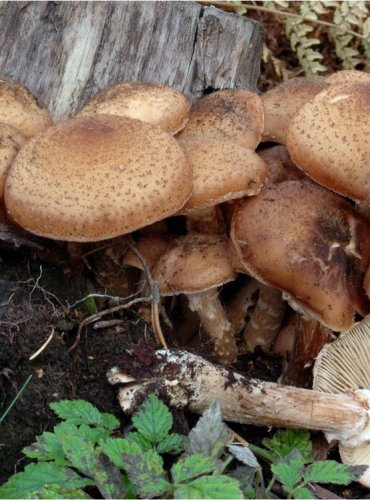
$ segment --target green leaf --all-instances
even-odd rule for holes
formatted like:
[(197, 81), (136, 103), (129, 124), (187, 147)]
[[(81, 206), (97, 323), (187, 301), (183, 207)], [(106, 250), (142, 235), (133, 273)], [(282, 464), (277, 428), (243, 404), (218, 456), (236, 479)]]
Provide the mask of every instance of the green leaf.
[(55, 460), (55, 462), (61, 465), (68, 465), (68, 461), (65, 457), (61, 444), (58, 438), (54, 433), (49, 432), (45, 432), (41, 435), (36, 437), (36, 442), (27, 447), (26, 447), (21, 451), (30, 458), (36, 459), (40, 461), (44, 461)]
[(190, 441), (189, 446), (190, 453), (203, 455), (213, 457), (219, 457), (224, 450), (225, 446), (231, 444), (233, 440), (233, 436), (226, 425), (222, 420), (220, 405), (215, 400), (199, 419), (195, 427), (190, 431), (189, 436)]
[(225, 475), (220, 475), (218, 476), (204, 476), (196, 479), (188, 484), (182, 485), (175, 489), (174, 496), (175, 499), (208, 499), (206, 498), (215, 499), (242, 499), (243, 495), (237, 480)]
[(147, 451), (154, 448), (151, 442), (146, 439), (143, 435), (138, 432), (129, 432), (125, 437), (126, 440), (138, 444), (143, 451)]
[(185, 458), (178, 460), (176, 464), (174, 464), (171, 470), (172, 475), (174, 483), (178, 483), (192, 479), (204, 474), (209, 474), (215, 471), (216, 463), (215, 459), (201, 455), (192, 455)]
[(288, 491), (290, 493), (296, 484), (301, 480), (303, 471), (304, 461), (301, 453), (297, 450), (293, 450), (292, 452), (279, 462), (271, 465), (271, 471), (277, 476), (279, 480), (282, 484)]
[(37, 492), (33, 492), (24, 497), (26, 498), (33, 499), (61, 499), (59, 498), (68, 499), (85, 499), (92, 498), (86, 493), (80, 489), (74, 489), (68, 490), (65, 488), (54, 485), (46, 486)]
[(319, 461), (315, 462), (307, 468), (304, 478), (305, 483), (328, 483), (346, 485), (350, 483), (352, 479), (347, 466), (332, 460), (327, 460), (323, 461)]
[(59, 487), (64, 488), (69, 491), (95, 484), (89, 479), (83, 478), (71, 469), (54, 463), (44, 462), (28, 464), (23, 471), (12, 476), (4, 485), (0, 486), (0, 498), (9, 498), (13, 499), (22, 498), (37, 492), (49, 485), (53, 487)]
[(252, 468), (259, 468), (260, 466), (254, 454), (249, 447), (245, 446), (237, 445), (230, 445), (229, 444), (228, 449), (238, 460)]
[[(273, 462), (277, 459), (284, 458), (295, 449), (301, 453), (305, 464), (310, 463), (314, 460), (309, 432), (307, 430), (295, 429), (278, 430), (271, 439), (265, 439), (262, 441), (263, 445), (271, 451), (274, 457), (271, 461)], [(251, 447), (253, 452), (253, 447)]]
[(152, 450), (147, 451), (147, 452), (139, 454), (134, 454), (124, 453), (123, 458), (127, 474), (130, 480), (137, 488), (139, 495), (143, 497), (151, 498), (159, 496), (164, 496), (165, 493), (172, 488), (171, 484), (167, 481), (166, 473), (163, 468), (163, 461), (159, 454)]
[(140, 411), (137, 414), (133, 416), (132, 421), (138, 432), (144, 436), (149, 441), (154, 444), (156, 444), (163, 440), (168, 434), (172, 427), (173, 421), (172, 415), (166, 405), (161, 401), (160, 401), (156, 395), (150, 394), (149, 396), (143, 404)]
[(95, 464), (93, 473), (93, 477), (101, 494), (104, 499), (119, 498), (123, 498), (126, 496), (126, 492), (124, 482), (124, 478), (116, 466), (110, 461), (108, 457), (99, 450), (95, 450)]
[(108, 430), (102, 427), (90, 427), (89, 425), (83, 424), (79, 426), (79, 432), (85, 436), (90, 441), (95, 444), (96, 444), (101, 440), (109, 437), (111, 432), (111, 431)]
[(156, 447), (157, 452), (161, 454), (166, 453), (174, 453), (178, 454), (182, 452), (185, 448), (188, 443), (188, 437), (180, 435), (176, 433), (171, 433), (166, 436)]
[(58, 402), (54, 402), (50, 404), (51, 409), (63, 420), (67, 420), (77, 425), (82, 424), (86, 424), (104, 427), (106, 429), (110, 431), (117, 429), (120, 425), (118, 419), (109, 413), (103, 413), (101, 412), (89, 402), (82, 400), (63, 400)]
[(316, 498), (311, 491), (307, 488), (303, 487), (298, 487), (300, 488), (295, 488), (292, 490), (292, 494), (295, 499), (314, 499)]
[(142, 448), (136, 442), (125, 439), (119, 438), (108, 438), (98, 443), (103, 451), (116, 466), (122, 469), (125, 469), (124, 454), (129, 454), (133, 456), (142, 456), (143, 452)]
[(61, 444), (64, 454), (71, 464), (85, 475), (91, 476), (95, 464), (94, 451), (94, 443), (75, 425), (69, 422), (63, 422), (55, 427), (55, 432)]

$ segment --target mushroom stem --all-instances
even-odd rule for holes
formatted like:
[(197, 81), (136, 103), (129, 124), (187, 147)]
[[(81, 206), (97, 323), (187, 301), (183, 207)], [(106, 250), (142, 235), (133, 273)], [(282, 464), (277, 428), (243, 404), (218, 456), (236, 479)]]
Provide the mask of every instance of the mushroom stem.
[[(156, 351), (153, 372), (156, 377), (121, 388), (119, 394), (119, 401), (124, 410), (133, 411), (137, 403), (151, 392), (159, 393), (168, 399), (174, 406), (185, 407), (194, 412), (201, 414), (215, 400), (219, 400), (224, 420), (248, 424), (283, 427), (304, 428), (325, 431), (329, 440), (336, 439), (347, 445), (354, 446), (370, 440), (370, 391), (362, 389), (351, 391), (345, 394), (331, 394), (305, 389), (291, 387), (244, 377), (234, 372), (213, 364), (198, 356), (180, 350)], [(124, 382), (128, 374), (120, 374), (116, 368), (108, 377), (112, 383)]]
[(194, 210), (192, 213), (186, 214), (186, 226), (189, 233), (216, 234), (226, 234), (226, 227), (224, 219), (221, 211), (218, 206), (210, 206), (202, 209)]
[(231, 364), (235, 359), (237, 355), (237, 348), (235, 338), (235, 332), (231, 324), (227, 318), (223, 307), (220, 301), (217, 287), (203, 292), (188, 294), (189, 306), (190, 309), (197, 312), (200, 318), (203, 329), (207, 335), (214, 342), (214, 351), (218, 358), (222, 360), (224, 364)]
[(278, 289), (261, 284), (260, 283), (258, 300), (250, 319), (245, 328), (243, 334), (244, 340), (248, 351), (252, 351), (259, 345), (264, 351), (269, 351), (279, 331), (282, 322), (286, 304), (282, 297), (282, 292)]
[(226, 311), (227, 317), (236, 332), (240, 332), (244, 329), (249, 311), (255, 306), (257, 299), (260, 283), (252, 278), (245, 282), (241, 288), (230, 298), (226, 305)]

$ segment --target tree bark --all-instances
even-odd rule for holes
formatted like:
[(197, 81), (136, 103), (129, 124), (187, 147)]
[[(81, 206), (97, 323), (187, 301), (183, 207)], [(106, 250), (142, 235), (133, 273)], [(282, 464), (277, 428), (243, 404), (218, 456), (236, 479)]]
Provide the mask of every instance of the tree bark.
[(63, 120), (74, 114), (97, 91), (113, 83), (131, 80), (150, 81), (170, 85), (183, 92), (194, 102), (208, 92), (223, 88), (248, 88), (255, 92), (262, 49), (262, 31), (258, 22), (210, 7), (190, 2), (127, 2), (11, 2), (0, 2), (0, 74), (20, 81), (37, 97), (40, 103), (49, 109), (55, 121)]

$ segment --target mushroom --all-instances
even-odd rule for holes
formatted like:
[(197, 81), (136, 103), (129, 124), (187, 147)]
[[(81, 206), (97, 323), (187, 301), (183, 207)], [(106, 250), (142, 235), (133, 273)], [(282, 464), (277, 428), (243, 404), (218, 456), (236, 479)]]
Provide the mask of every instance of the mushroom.
[(370, 85), (361, 83), (331, 85), (302, 106), (290, 123), (287, 138), (287, 148), (294, 163), (316, 182), (338, 193), (358, 201), (365, 200), (370, 202), (370, 142), (369, 138), (370, 122)]
[(170, 296), (180, 294), (187, 294), (190, 309), (197, 312), (200, 318), (203, 330), (212, 341), (214, 346), (214, 352), (222, 363), (229, 364), (233, 362), (237, 354), (237, 350), (234, 331), (226, 316), (218, 295), (218, 288), (222, 285), (235, 279), (236, 275), (229, 261), (227, 240), (225, 236), (215, 235), (190, 234), (175, 241), (172, 248), (165, 252), (153, 268), (152, 274), (159, 287), (161, 296)]
[(192, 173), (182, 150), (175, 139), (158, 127), (142, 122), (118, 116), (99, 114), (92, 116), (77, 117), (49, 128), (29, 141), (20, 151), (10, 169), (5, 189), (5, 203), (10, 216), (25, 229), (38, 235), (60, 240), (83, 242), (104, 240), (128, 233), (178, 212), (190, 196), (192, 188)]
[(101, 91), (90, 100), (81, 110), (78, 114), (84, 116), (99, 113), (117, 115), (139, 120), (153, 124), (172, 134), (179, 132), (185, 125), (188, 119), (190, 104), (187, 98), (182, 94), (171, 87), (154, 83), (134, 82), (126, 82), (113, 85)]
[(303, 171), (295, 165), (289, 156), (286, 146), (282, 145), (278, 145), (258, 151), (259, 156), (264, 161), (267, 168), (267, 176), (264, 183), (265, 186), (291, 180), (301, 179), (306, 177)]
[(258, 196), (246, 199), (233, 215), (231, 234), (233, 242), (247, 273), (264, 283), (282, 290), (284, 296), (295, 309), (301, 310), (334, 330), (345, 331), (353, 327), (356, 310), (364, 314), (369, 310), (369, 302), (366, 300), (362, 285), (364, 275), (370, 260), (370, 232), (368, 224), (347, 201), (311, 182), (298, 180), (284, 182), (264, 189)]
[(49, 112), (38, 105), (33, 95), (23, 86), (19, 83), (13, 80), (4, 77), (0, 77), (0, 122), (10, 125), (21, 133), (27, 138), (29, 138), (40, 132), (52, 124), (51, 118)]
[(193, 191), (191, 196), (179, 213), (187, 216), (188, 229), (198, 232), (225, 233), (226, 229), (219, 220), (216, 210), (217, 205), (227, 201), (245, 196), (251, 196), (259, 193), (267, 173), (266, 166), (257, 154), (250, 150), (233, 143), (200, 136), (192, 136), (179, 139), (179, 143), (185, 153), (193, 172)]
[[(113, 384), (124, 384), (119, 390), (119, 402), (124, 412), (133, 412), (139, 403), (151, 392), (158, 393), (174, 406), (185, 408), (199, 414), (203, 413), (215, 399), (219, 401), (223, 418), (228, 421), (271, 427), (288, 427), (325, 431), (328, 440), (339, 440), (342, 446), (354, 449), (370, 441), (370, 390), (356, 387), (342, 391), (336, 394), (294, 387), (248, 378), (225, 368), (213, 364), (199, 356), (180, 350), (160, 350), (155, 352), (150, 372), (143, 376), (139, 370), (113, 368), (108, 374), (108, 381)], [(335, 362), (338, 366), (338, 374), (343, 368), (344, 357), (342, 352), (336, 358)], [(357, 364), (353, 357), (352, 365)]]
[(233, 90), (220, 90), (208, 95), (202, 99), (191, 109), (188, 123), (178, 136), (182, 138), (192, 136), (206, 136), (219, 140), (232, 142), (240, 146), (254, 150), (260, 141), (263, 128), (263, 108), (261, 98), (252, 92), (243, 89)]
[(355, 83), (361, 83), (370, 84), (370, 74), (366, 72), (355, 70), (342, 70), (334, 73), (325, 78), (325, 82), (332, 84)]
[(264, 127), (262, 140), (276, 142), (285, 145), (286, 141), (288, 127), (293, 117), (303, 105), (318, 93), (329, 86), (324, 80), (320, 80), (307, 78), (294, 78), (281, 83), (275, 87), (263, 94), (261, 98), (263, 103), (264, 113)]
[(10, 166), (19, 150), (26, 140), (23, 134), (18, 131), (14, 128), (9, 125), (0, 122), (0, 200), (3, 198), (4, 194), (5, 183), (8, 173)]

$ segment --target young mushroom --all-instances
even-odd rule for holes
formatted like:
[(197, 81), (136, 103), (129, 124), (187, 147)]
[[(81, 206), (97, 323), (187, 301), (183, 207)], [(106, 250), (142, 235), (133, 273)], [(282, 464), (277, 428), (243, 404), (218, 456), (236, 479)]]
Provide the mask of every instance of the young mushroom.
[(190, 104), (187, 98), (182, 94), (176, 90), (170, 87), (154, 83), (134, 82), (125, 82), (113, 85), (101, 91), (90, 100), (80, 111), (79, 115), (83, 116), (95, 114), (108, 114), (117, 115), (139, 120), (153, 124), (174, 135), (183, 128), (188, 120)]
[(19, 150), (26, 141), (25, 135), (9, 125), (0, 122), (0, 200), (3, 200), (5, 184), (10, 166)]
[(311, 182), (299, 180), (288, 181), (265, 188), (258, 196), (246, 199), (233, 215), (231, 234), (234, 244), (246, 271), (260, 281), (283, 291), (284, 296), (293, 307), (320, 321), (331, 329), (338, 331), (346, 331), (354, 325), (355, 312), (367, 313), (369, 308), (369, 303), (365, 296), (362, 283), (364, 275), (370, 260), (370, 233), (368, 222), (358, 214), (349, 202)]
[[(165, 398), (171, 404), (200, 414), (204, 412), (214, 400), (219, 400), (223, 418), (228, 421), (262, 426), (299, 428), (324, 431), (329, 441), (338, 440), (345, 449), (362, 450), (366, 443), (370, 442), (370, 390), (361, 387), (355, 375), (352, 383), (339, 388), (336, 394), (314, 390), (292, 387), (245, 377), (220, 366), (215, 365), (196, 355), (178, 350), (160, 350), (155, 353), (150, 373), (143, 377), (137, 372), (113, 368), (108, 375), (108, 380), (113, 384), (124, 384), (119, 390), (119, 402), (124, 412), (132, 412), (148, 393), (155, 392)], [(337, 352), (330, 365), (338, 375), (343, 369), (346, 354)], [(348, 369), (360, 373), (369, 369), (369, 360), (366, 354), (367, 368), (360, 368), (354, 356), (348, 364)], [(319, 363), (316, 372), (316, 376), (325, 369)], [(369, 387), (368, 375), (365, 387)], [(369, 458), (363, 463), (370, 464)], [(128, 385), (128, 374), (130, 381)]]
[(129, 233), (178, 212), (190, 196), (192, 188), (192, 172), (183, 152), (173, 137), (159, 128), (150, 124), (119, 116), (99, 114), (92, 116), (77, 117), (49, 128), (30, 140), (21, 150), (10, 168), (5, 189), (5, 202), (9, 215), (25, 229), (36, 234), (54, 239), (81, 242), (98, 241)]

